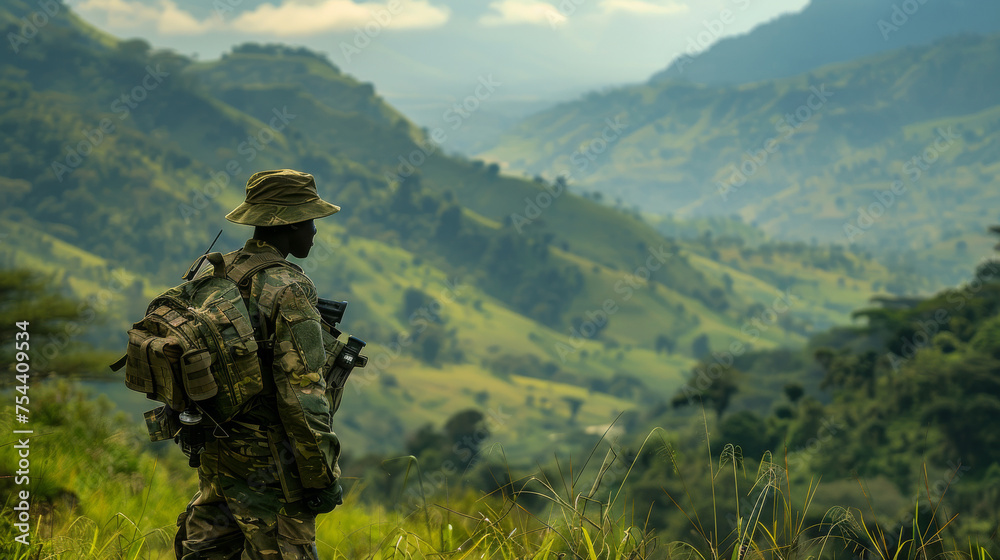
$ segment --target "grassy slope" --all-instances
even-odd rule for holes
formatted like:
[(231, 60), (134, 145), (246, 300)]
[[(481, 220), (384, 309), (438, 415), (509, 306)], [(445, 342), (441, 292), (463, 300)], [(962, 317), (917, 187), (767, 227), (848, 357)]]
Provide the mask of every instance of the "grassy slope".
[[(13, 543), (13, 536), (21, 534), (11, 526), (14, 491), (26, 488), (14, 485), (14, 476), (4, 476), (0, 481), (4, 496), (0, 551), (4, 557), (16, 560), (35, 558), (40, 543), (44, 554), (59, 557), (173, 559), (173, 543), (177, 516), (197, 490), (197, 476), (177, 449), (160, 444), (149, 444), (137, 426), (129, 426), (107, 398), (94, 399), (64, 385), (34, 383), (29, 393), (38, 404), (32, 407), (35, 432), (30, 444), (30, 500), (32, 507), (30, 549)], [(389, 557), (399, 537), (411, 537), (424, 529), (423, 520), (408, 517), (409, 510), (361, 504), (358, 496), (367, 481), (363, 481), (345, 497), (346, 504), (317, 520), (317, 545), (323, 558), (338, 553), (347, 557)], [(467, 511), (488, 510), (486, 504), (457, 496), (452, 505)], [(6, 453), (0, 459), (0, 473), (11, 474), (17, 470), (16, 454)], [(458, 518), (451, 519), (455, 539), (464, 539), (473, 528)], [(0, 425), (8, 435), (12, 427), (13, 414), (3, 414)], [(9, 438), (1, 442), (8, 446), (17, 442)]]
[[(855, 532), (842, 542), (837, 531), (816, 525), (850, 505), (860, 522), (879, 522), (890, 540), (899, 529), (896, 519), (907, 520), (918, 497), (908, 501), (885, 476), (864, 477), (862, 490), (855, 481), (823, 481), (814, 497), (816, 483), (802, 467), (817, 450), (812, 446), (790, 452), (791, 464), (772, 464), (755, 473), (756, 460), (748, 457), (745, 470), (724, 459), (704, 461), (702, 444), (708, 427), (690, 433), (690, 443), (663, 442), (670, 453), (645, 453), (630, 470), (628, 455), (599, 467), (600, 461), (570, 465), (562, 472), (537, 473), (554, 486), (547, 488), (536, 479), (516, 501), (453, 488), (448, 494), (438, 487), (440, 472), (424, 473), (428, 508), (424, 510), (415, 474), (392, 504), (372, 505), (363, 500), (368, 486), (384, 483), (381, 475), (366, 473), (362, 479), (348, 479), (345, 504), (317, 519), (316, 538), (321, 557), (374, 558), (421, 558), (464, 557), (479, 552), (483, 557), (511, 559), (570, 553), (589, 560), (624, 557), (656, 558), (679, 546), (701, 549), (707, 545), (693, 528), (719, 527), (719, 537), (707, 537), (715, 557), (729, 557), (737, 515), (754, 528), (754, 537), (739, 533), (763, 554), (795, 545), (809, 554), (879, 546), (865, 538), (857, 521), (836, 518)], [(175, 448), (155, 455), (137, 427), (129, 426), (106, 399), (92, 399), (62, 385), (37, 384), (31, 388), (35, 434), (31, 439), (30, 499), (32, 504), (31, 549), (14, 544), (10, 510), (15, 504), (7, 499), (0, 523), (0, 553), (13, 560), (34, 559), (40, 545), (45, 554), (64, 557), (171, 559), (176, 516), (197, 488), (195, 475)], [(659, 505), (656, 519), (649, 519), (650, 490), (661, 497), (667, 488), (679, 503)], [(972, 528), (983, 540), (991, 530), (985, 513), (982, 520), (965, 520), (963, 536)], [(769, 480), (774, 488), (766, 500), (778, 503), (773, 524), (758, 497), (768, 491), (761, 488)], [(944, 550), (957, 552), (969, 542), (944, 531)], [(0, 474), (16, 471), (13, 453), (0, 456)], [(0, 480), (5, 496), (14, 496), (13, 476), (4, 476)], [(670, 509), (672, 524), (659, 526), (662, 506)], [(0, 428), (9, 433), (14, 415), (0, 417)], [(829, 530), (834, 537), (827, 542), (813, 539)], [(908, 560), (923, 557), (920, 553), (898, 556)], [(920, 518), (928, 514), (917, 504)]]
[[(686, 313), (702, 318), (698, 329), (679, 324), (678, 348), (687, 348), (697, 332), (707, 332), (715, 347), (724, 348), (733, 340), (746, 340), (732, 320), (717, 315), (669, 289), (641, 287), (627, 300), (612, 289), (622, 274), (587, 262), (600, 269), (581, 298), (580, 313), (599, 309), (605, 298), (615, 299), (621, 310), (612, 317), (604, 338), (616, 340), (620, 347), (607, 347), (599, 341), (587, 341), (562, 361), (557, 346), (574, 347), (569, 333), (547, 328), (516, 313), (461, 278), (455, 278), (428, 264), (414, 265), (415, 255), (381, 242), (352, 237), (348, 245), (338, 246), (343, 232), (332, 222), (321, 235), (320, 244), (335, 250), (334, 260), (310, 259), (303, 263), (325, 295), (353, 301), (343, 328), (367, 338), (366, 326), (378, 326), (380, 335), (370, 340), (369, 354), (373, 360), (386, 355), (389, 365), (358, 372), (343, 406), (338, 429), (354, 453), (376, 449), (387, 452), (399, 449), (404, 434), (421, 423), (437, 423), (454, 412), (473, 406), (515, 414), (508, 429), (498, 431), (496, 437), (524, 457), (545, 447), (549, 436), (572, 427), (563, 397), (581, 397), (587, 399), (576, 420), (579, 426), (604, 424), (636, 404), (563, 382), (491, 374), (482, 364), (503, 356), (533, 356), (541, 362), (550, 362), (582, 379), (608, 379), (620, 371), (637, 377), (664, 399), (680, 385), (693, 361), (682, 354), (659, 355), (652, 350), (655, 333), (672, 328), (678, 303), (686, 306)], [(401, 355), (386, 343), (393, 333), (416, 333), (417, 327), (400, 316), (401, 293), (412, 286), (440, 299), (447, 329), (457, 329), (454, 345), (464, 353), (462, 362), (432, 366), (415, 359), (407, 347)], [(92, 263), (93, 278), (74, 274), (69, 286), (82, 295), (99, 291), (105, 278), (101, 260), (71, 245), (56, 241), (43, 260), (49, 272), (58, 273), (74, 266), (68, 263)], [(109, 309), (107, 332), (112, 339), (122, 338), (126, 322), (135, 319), (124, 310), (140, 312), (145, 299), (166, 287), (143, 280), (142, 294), (116, 296)], [(776, 287), (695, 255), (693, 263), (710, 271), (728, 270), (751, 296), (768, 303)], [(757, 341), (757, 346), (796, 345), (803, 341), (774, 327)], [(34, 253), (47, 254), (38, 246), (27, 243), (13, 257), (13, 264), (31, 265)], [(345, 285), (334, 270), (350, 271), (349, 282)], [(447, 301), (449, 285), (458, 287), (454, 301)], [(489, 395), (480, 402), (472, 398), (483, 391)], [(526, 406), (528, 395), (535, 395), (535, 406)], [(396, 378), (398, 385), (388, 386), (387, 375)], [(33, 237), (18, 231), (18, 238), (30, 241)], [(546, 430), (528, 430), (528, 426), (547, 426)], [(813, 304), (803, 297), (803, 311)]]

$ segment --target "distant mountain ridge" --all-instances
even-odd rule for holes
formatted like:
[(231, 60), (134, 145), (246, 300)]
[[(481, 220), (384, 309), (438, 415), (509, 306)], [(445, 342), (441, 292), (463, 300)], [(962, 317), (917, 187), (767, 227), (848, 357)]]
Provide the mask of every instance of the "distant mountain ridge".
[[(829, 64), (843, 62), (907, 46), (926, 45), (947, 36), (964, 33), (992, 33), (1000, 31), (1000, 3), (990, 0), (813, 0), (806, 8), (798, 13), (784, 15), (739, 36), (722, 39), (703, 52), (699, 52), (699, 38), (693, 37), (687, 50), (662, 71), (651, 76), (651, 84), (673, 79), (712, 85), (742, 84), (798, 75)], [(702, 33), (710, 33), (713, 25), (722, 30), (729, 19), (735, 18), (740, 10), (739, 1), (728, 7), (731, 16), (708, 22)]]
[[(985, 240), (983, 226), (1000, 200), (995, 185), (1000, 179), (997, 136), (1000, 132), (1000, 35), (946, 37), (930, 46), (909, 47), (825, 67), (798, 76), (737, 86), (708, 86), (673, 80), (597, 92), (571, 103), (565, 103), (523, 121), (482, 156), (513, 169), (550, 176), (582, 169), (574, 164), (573, 155), (586, 148), (606, 118), (619, 117), (632, 124), (577, 176), (576, 188), (616, 197), (649, 213), (683, 216), (739, 216), (779, 238), (793, 240), (814, 239), (877, 248), (882, 252), (921, 251), (914, 265), (940, 282), (959, 282), (972, 257), (954, 249)], [(877, 199), (897, 181), (905, 182), (906, 196), (895, 196), (888, 207)], [(928, 249), (942, 261), (927, 259)]]

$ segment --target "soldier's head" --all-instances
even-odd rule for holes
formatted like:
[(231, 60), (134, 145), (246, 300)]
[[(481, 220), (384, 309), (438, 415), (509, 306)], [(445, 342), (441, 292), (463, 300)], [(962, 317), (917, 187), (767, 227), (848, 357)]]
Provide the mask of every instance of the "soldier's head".
[(245, 201), (225, 217), (231, 222), (255, 226), (254, 238), (270, 243), (286, 255), (291, 254), (298, 258), (305, 258), (309, 253), (316, 231), (314, 220), (338, 212), (340, 208), (321, 199), (318, 195), (313, 175), (288, 169), (257, 172), (247, 181)]
[(317, 230), (313, 219), (288, 225), (270, 226), (255, 226), (253, 238), (270, 244), (286, 255), (290, 254), (298, 258), (306, 258), (313, 244), (313, 239)]

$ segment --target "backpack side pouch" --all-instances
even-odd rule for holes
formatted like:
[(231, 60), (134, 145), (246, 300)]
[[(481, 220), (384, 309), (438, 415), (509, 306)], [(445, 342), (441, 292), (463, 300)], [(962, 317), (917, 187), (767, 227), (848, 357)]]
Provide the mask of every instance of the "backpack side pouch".
[(128, 331), (128, 342), (126, 352), (125, 375), (125, 384), (130, 389), (150, 396), (155, 394), (155, 388), (152, 371), (147, 357), (148, 345), (156, 336), (141, 328), (134, 327)]
[(178, 382), (179, 364), (178, 360), (183, 350), (179, 340), (171, 337), (165, 338), (154, 335), (140, 325), (128, 331), (129, 340), (126, 353), (126, 387), (146, 394), (148, 398), (163, 402), (176, 410), (184, 408), (184, 398)]

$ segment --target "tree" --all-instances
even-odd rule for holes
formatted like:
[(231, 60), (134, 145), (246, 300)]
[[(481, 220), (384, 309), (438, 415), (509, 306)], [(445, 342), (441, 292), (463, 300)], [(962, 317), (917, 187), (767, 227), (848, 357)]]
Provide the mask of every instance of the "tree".
[(804, 393), (804, 389), (801, 383), (793, 382), (785, 385), (784, 388), (785, 395), (786, 395), (790, 402), (795, 403), (802, 397)]
[(420, 338), (420, 350), (419, 357), (429, 364), (435, 364), (447, 344), (448, 339), (444, 329), (437, 325), (430, 325), (425, 329)]
[(673, 353), (675, 346), (675, 342), (666, 335), (664, 333), (657, 336), (654, 344), (656, 353), (658, 354), (662, 352), (668, 353)]
[(455, 454), (459, 462), (463, 467), (469, 464), (478, 453), (481, 445), (490, 435), (490, 431), (486, 425), (485, 418), (480, 411), (473, 409), (468, 409), (458, 412), (448, 419), (444, 427), (446, 443), (449, 447), (449, 451)]
[(461, 207), (456, 204), (448, 204), (442, 211), (439, 216), (439, 220), (434, 234), (436, 238), (449, 238), (457, 236), (461, 230), (462, 216)]
[[(444, 326), (448, 318), (441, 313), (441, 303), (418, 288), (409, 287), (404, 290), (401, 312), (401, 318), (412, 327), (422, 324), (430, 323)], [(418, 257), (413, 260), (414, 266), (420, 266), (421, 262)]]
[(879, 358), (877, 353), (870, 350), (860, 354), (853, 354), (845, 352), (834, 354), (830, 349), (822, 348), (815, 352), (816, 359), (824, 369), (824, 377), (820, 384), (820, 389), (853, 389), (865, 387), (869, 398), (873, 398), (876, 390), (878, 375), (877, 369)]
[(124, 40), (118, 43), (118, 50), (127, 56), (139, 60), (144, 60), (148, 57), (151, 46), (147, 41), (137, 38)]
[(570, 411), (570, 422), (574, 422), (577, 415), (584, 401), (583, 399), (576, 397), (566, 396), (562, 399), (568, 404)]
[(13, 340), (24, 340), (17, 337), (17, 333), (25, 331), (17, 325), (27, 323), (28, 341), (33, 354), (32, 373), (37, 374), (58, 371), (62, 375), (106, 371), (109, 356), (104, 353), (96, 353), (74, 340), (82, 334), (87, 324), (101, 320), (94, 309), (58, 293), (54, 288), (51, 280), (34, 271), (19, 269), (15, 270), (0, 270), (0, 340), (11, 341), (0, 350), (0, 359), (9, 364), (15, 356)]
[(50, 282), (39, 274), (28, 270), (0, 270), (0, 340), (10, 341), (15, 339), (15, 333), (21, 331), (14, 323), (25, 321), (30, 323), (30, 334), (35, 337), (56, 334), (64, 323), (79, 318), (78, 303), (54, 292), (51, 288)]
[[(680, 388), (671, 400), (672, 407), (677, 408), (698, 402), (708, 405), (716, 412), (717, 418), (721, 418), (731, 401), (732, 396), (736, 394), (739, 388), (737, 382), (738, 373), (731, 368), (724, 368), (720, 370), (712, 370), (717, 364), (710, 365), (702, 363), (697, 366), (687, 384)], [(707, 371), (714, 371), (711, 375)]]
[(428, 450), (435, 450), (447, 447), (447, 440), (443, 435), (434, 430), (432, 424), (427, 424), (419, 428), (415, 433), (408, 437), (405, 444), (407, 453), (418, 457)]
[(740, 446), (744, 457), (758, 458), (771, 448), (772, 442), (768, 435), (767, 427), (763, 419), (755, 412), (744, 410), (732, 414), (720, 422), (720, 429), (724, 442)]
[(692, 341), (692, 354), (697, 360), (709, 354), (709, 340), (707, 334), (702, 333)]

